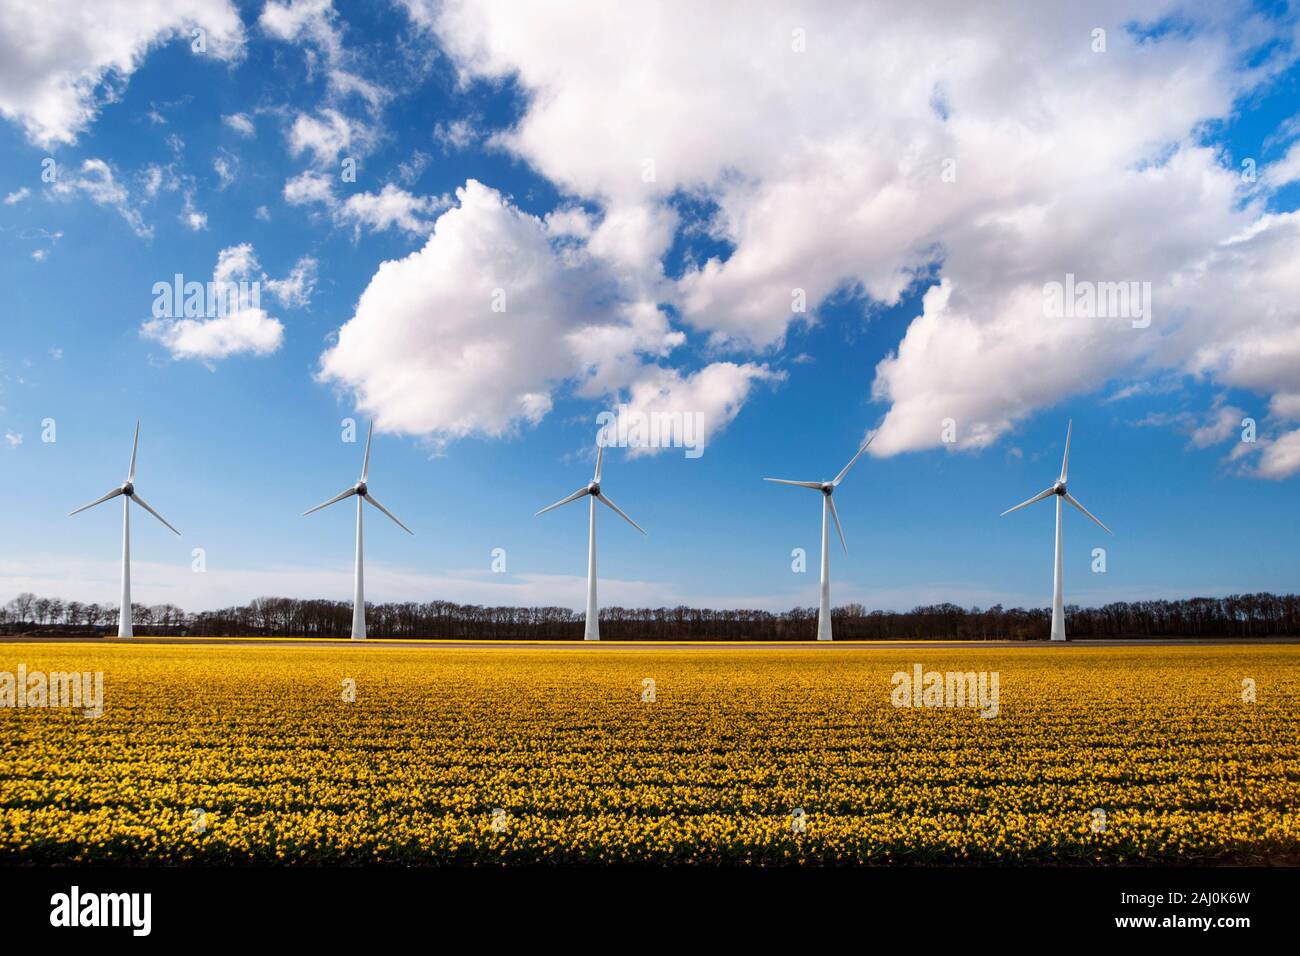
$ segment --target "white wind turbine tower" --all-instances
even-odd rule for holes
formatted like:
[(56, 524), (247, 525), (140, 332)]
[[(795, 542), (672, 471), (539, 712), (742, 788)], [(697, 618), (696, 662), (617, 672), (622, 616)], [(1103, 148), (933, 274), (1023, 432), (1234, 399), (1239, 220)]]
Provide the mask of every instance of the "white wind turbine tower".
[(130, 585), (130, 547), (129, 504), (133, 501), (155, 517), (176, 534), (181, 534), (136, 493), (134, 484), (140, 425), (137, 421), (127, 479), (123, 484), (97, 499), (71, 512), (71, 516), (119, 496), (123, 499), (122, 567), (118, 638), (129, 638), (133, 637)]
[(363, 580), (363, 502), (367, 502), (382, 512), (410, 535), (414, 533), (373, 497), (368, 488), (368, 468), (373, 428), (373, 421), (369, 426), (360, 479), (352, 486), (330, 499), (304, 512), (305, 516), (352, 496), (357, 496), (354, 583), (354, 603), (351, 639), (361, 641), (366, 640), (365, 606)]
[(597, 595), (596, 547), (596, 513), (595, 502), (599, 500), (643, 534), (647, 533), (606, 496), (601, 489), (601, 481), (604, 443), (599, 437), (597, 442), (598, 452), (594, 475), (590, 482), (570, 495), (536, 512), (537, 516), (585, 496), (589, 497), (589, 530), (588, 585), (584, 639), (588, 641), (600, 641)]
[(823, 494), (821, 545), (820, 597), (817, 636), (818, 641), (832, 641), (829, 572), (828, 517), (833, 519), (845, 553), (847, 553), (847, 546), (832, 496), (835, 490), (875, 437), (874, 433), (832, 481), (799, 481), (764, 477), (765, 481), (817, 490)]
[(1051, 496), (1056, 496), (1055, 539), (1055, 556), (1053, 586), (1053, 605), (1050, 637), (1052, 641), (1066, 641), (1063, 593), (1063, 561), (1062, 502), (1067, 501), (1109, 534), (1113, 533), (1067, 491), (1067, 480), (1072, 421), (1067, 425), (1067, 435), (1063, 460), (1059, 478), (1053, 485), (1031, 498), (1003, 512), (1004, 516)]

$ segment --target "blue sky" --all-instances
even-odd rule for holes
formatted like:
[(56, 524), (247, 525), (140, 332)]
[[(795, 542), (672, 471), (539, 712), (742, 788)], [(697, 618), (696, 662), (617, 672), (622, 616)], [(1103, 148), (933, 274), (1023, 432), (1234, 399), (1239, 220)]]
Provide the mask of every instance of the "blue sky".
[[(179, 540), (142, 514), (133, 523), (136, 600), (202, 609), (269, 594), (349, 597), (352, 550), (351, 506), (299, 515), (357, 479), (362, 446), (341, 441), (341, 420), (377, 421), (370, 487), (417, 534), (410, 538), (372, 511), (367, 524), (367, 598), (581, 606), (585, 574), (585, 507), (531, 516), (589, 479), (597, 414), (614, 406), (700, 417), (708, 439), (698, 459), (678, 449), (610, 449), (604, 489), (650, 533), (644, 539), (605, 511), (599, 522), (602, 603), (785, 607), (816, 604), (819, 504), (812, 493), (763, 484), (761, 476), (830, 479), (872, 430), (880, 435), (836, 496), (851, 551), (832, 550), (833, 600), (896, 609), (933, 601), (1046, 605), (1051, 589), (1052, 508), (997, 515), (1053, 482), (1072, 417), (1071, 491), (1117, 533), (1110, 539), (1074, 511), (1065, 516), (1067, 602), (1295, 589), (1300, 422), (1300, 130), (1297, 14), (1279, 8), (1182, 5), (1031, 16), (1015, 7), (951, 24), (935, 9), (873, 26), (851, 7), (748, 15), (739, 9), (513, 11), (504, 6), (188, 2), (144, 7), (131, 30), (73, 37), (58, 4), (21, 5), (0, 60), (0, 272), (8, 292), (0, 354), (0, 456), (13, 496), (0, 562), (0, 599), (24, 589), (107, 602), (117, 593), (119, 511), (108, 505), (69, 520), (66, 512), (123, 481), (135, 419), (142, 419), (139, 491), (184, 533)], [(260, 310), (232, 326), (151, 324), (155, 282), (211, 279), (224, 250), (233, 274), (262, 281)], [(1150, 281), (1154, 321), (1139, 329), (1125, 316), (1067, 321), (1044, 317), (1041, 288), (1069, 273), (1095, 281)], [(807, 574), (790, 570), (795, 547), (809, 552)], [(1106, 574), (1089, 570), (1097, 546), (1107, 548)], [(191, 549), (205, 549), (207, 572), (191, 572)], [(506, 572), (490, 571), (493, 548), (506, 549)], [(1242, 442), (1241, 418), (1256, 420), (1256, 442)], [(791, 312), (794, 288), (805, 290), (808, 312)]]

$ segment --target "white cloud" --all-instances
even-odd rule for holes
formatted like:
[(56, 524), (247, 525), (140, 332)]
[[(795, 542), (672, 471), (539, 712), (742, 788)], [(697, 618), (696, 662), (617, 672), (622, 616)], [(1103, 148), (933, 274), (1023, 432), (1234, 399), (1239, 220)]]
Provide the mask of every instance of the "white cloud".
[(329, 81), (331, 92), (343, 99), (349, 94), (354, 94), (362, 99), (372, 114), (376, 114), (386, 102), (390, 100), (393, 94), (385, 87), (367, 80), (355, 73), (336, 67), (329, 72)]
[(1270, 414), (1276, 416), (1280, 419), (1290, 421), (1300, 421), (1300, 394), (1292, 393), (1277, 393), (1272, 396), (1269, 407)]
[(142, 327), (142, 335), (164, 345), (175, 359), (197, 359), (209, 362), (242, 353), (264, 356), (277, 351), (283, 339), (283, 325), (259, 308), (242, 310), (222, 316), (205, 319), (157, 319), (147, 321)]
[(742, 365), (719, 361), (689, 376), (668, 368), (649, 368), (631, 385), (626, 401), (613, 410), (612, 434), (627, 436), (630, 457), (653, 454), (684, 446), (702, 454), (709, 444), (736, 416), (756, 383), (781, 381), (786, 375), (752, 363)]
[(433, 133), (434, 140), (442, 146), (444, 152), (457, 151), (462, 150), (476, 142), (480, 137), (470, 120), (463, 118), (446, 123), (439, 122), (435, 125)]
[(320, 205), (327, 208), (335, 225), (353, 228), (355, 238), (366, 228), (376, 232), (395, 227), (414, 235), (426, 235), (432, 230), (432, 222), (428, 217), (448, 207), (451, 203), (448, 197), (419, 196), (390, 183), (383, 186), (379, 192), (358, 192), (341, 201), (335, 194), (333, 178), (326, 174), (308, 170), (287, 181), (284, 188), (284, 198), (288, 204), (306, 206)]
[(324, 108), (314, 116), (304, 113), (298, 113), (288, 132), (288, 137), (291, 154), (296, 157), (308, 151), (318, 166), (334, 165), (341, 153), (364, 153), (370, 148), (373, 134), (365, 124), (352, 120), (333, 108)]
[(245, 138), (252, 138), (256, 132), (255, 125), (247, 113), (236, 113), (222, 116), (223, 123), (239, 135)]
[[(163, 193), (179, 194), (182, 200), (181, 209), (177, 216), (177, 220), (192, 231), (198, 232), (207, 229), (208, 215), (196, 206), (195, 197), (198, 188), (195, 177), (178, 169), (178, 162), (172, 162), (165, 165), (150, 163), (136, 176), (142, 185), (143, 194), (148, 201), (156, 200)], [(180, 145), (176, 145), (176, 152), (180, 153)], [(224, 162), (218, 157), (218, 163)]]
[(236, 179), (239, 167), (238, 156), (222, 151), (213, 160), (213, 168), (219, 178), (218, 189), (223, 190), (230, 186)]
[(1190, 438), (1194, 447), (1203, 448), (1218, 444), (1239, 433), (1242, 426), (1242, 420), (1246, 413), (1243, 409), (1228, 404), (1213, 409), (1208, 421), (1192, 430)]
[(318, 59), (323, 60), (329, 91), (336, 99), (354, 95), (363, 100), (373, 114), (393, 96), (390, 91), (378, 84), (365, 79), (356, 72), (356, 59), (344, 46), (337, 15), (330, 0), (269, 0), (259, 19), (259, 24), (267, 34), (283, 41), (302, 44), (306, 48), (309, 71), (314, 70)]
[[(1243, 420), (1247, 415), (1246, 410), (1225, 403), (1221, 395), (1209, 410), (1203, 413), (1187, 411), (1172, 412), (1154, 411), (1131, 424), (1141, 427), (1171, 428), (1188, 435), (1190, 448), (1200, 449), (1211, 447), (1239, 435), (1243, 427)], [(1228, 459), (1241, 456), (1252, 449), (1235, 448)]]
[(398, 171), (398, 178), (406, 185), (411, 185), (420, 177), (431, 161), (432, 157), (426, 152), (416, 149), (410, 159), (399, 164)]
[(21, 187), (21, 188), (7, 194), (4, 199), (5, 205), (13, 205), (26, 199), (30, 196), (30, 191), (28, 187)]
[(213, 281), (220, 283), (236, 282), (250, 279), (260, 267), (252, 243), (243, 243), (238, 245), (225, 248), (219, 252), (217, 264), (214, 268)]
[(1260, 457), (1254, 473), (1260, 477), (1277, 480), (1289, 477), (1300, 471), (1300, 428), (1285, 433), (1273, 441), (1265, 442), (1260, 452)]
[(7, 430), (4, 435), (4, 439), (11, 448), (19, 447), (23, 442), (23, 434)]
[(288, 43), (310, 42), (322, 50), (329, 59), (337, 59), (342, 52), (342, 39), (334, 20), (334, 6), (331, 0), (268, 0), (257, 22), (270, 36)]
[(63, 170), (51, 188), (53, 194), (62, 198), (70, 198), (76, 195), (84, 195), (96, 204), (116, 210), (138, 237), (147, 238), (153, 235), (153, 227), (146, 225), (140, 212), (131, 201), (128, 189), (119, 182), (112, 167), (106, 162), (97, 158), (90, 158), (83, 161), (78, 174)]
[(344, 223), (352, 223), (358, 235), (363, 226), (377, 231), (395, 227), (411, 233), (426, 234), (432, 229), (432, 223), (426, 217), (447, 207), (450, 201), (440, 197), (422, 197), (414, 195), (390, 183), (385, 185), (379, 193), (359, 193), (351, 196), (338, 207), (336, 219)]
[[(1244, 4), (979, 5), (915, 5), (892, 10), (888, 20), (862, 4), (768, 5), (760, 17), (744, 4), (662, 3), (649, 8), (594, 2), (549, 7), (407, 0), (412, 20), (436, 33), (464, 78), (515, 79), (529, 98), (524, 116), (492, 142), (521, 157), (565, 192), (599, 207), (603, 235), (586, 249), (622, 266), (624, 276), (678, 306), (685, 321), (720, 346), (759, 351), (781, 346), (793, 323), (819, 320), (817, 308), (831, 294), (858, 296), (872, 309), (897, 304), (920, 277), (938, 276), (895, 351), (879, 364), (870, 394), (885, 410), (873, 455), (940, 447), (943, 419), (956, 419), (960, 448), (986, 447), (1040, 410), (1144, 373), (1191, 372), (1215, 383), (1299, 396), (1300, 228), (1292, 215), (1266, 216), (1264, 198), (1203, 134), (1296, 58), (1294, 17), (1265, 18)], [(1105, 320), (1051, 319), (1044, 313), (1043, 286), (1070, 273), (1091, 282), (1150, 281), (1155, 320), (1143, 330), (1123, 316)], [(682, 193), (714, 204), (706, 232), (733, 247), (729, 255), (689, 266), (679, 282), (656, 284), (656, 268), (678, 226), (671, 202)], [(1261, 185), (1292, 179), (1290, 153), (1262, 172)], [(1093, 28), (1108, 28), (1107, 53), (1090, 51)], [(810, 312), (792, 311), (794, 290), (805, 291)], [(1131, 31), (1173, 18), (1181, 29)], [(795, 28), (805, 31), (806, 52), (793, 49)], [(555, 226), (580, 230), (578, 216)]]
[(265, 356), (278, 350), (283, 340), (283, 324), (264, 310), (260, 302), (260, 285), (267, 284), (283, 304), (296, 304), (310, 293), (308, 279), (314, 284), (315, 260), (301, 259), (295, 269), (304, 273), (295, 277), (294, 271), (284, 280), (267, 280), (259, 265), (252, 244), (244, 243), (221, 250), (213, 275), (213, 283), (250, 283), (248, 296), (241, 294), (233, 306), (225, 301), (207, 302), (205, 311), (213, 315), (156, 317), (143, 323), (140, 334), (164, 345), (174, 359), (197, 359), (208, 363), (242, 353)]
[(244, 32), (237, 9), (227, 0), (98, 0), (93, 4), (76, 0), (10, 0), (0, 13), (0, 115), (21, 124), (31, 142), (47, 149), (57, 143), (70, 144), (93, 122), (101, 105), (115, 99), (152, 47), (172, 40), (189, 43), (193, 27), (206, 30), (204, 55), (229, 62), (242, 55)]
[(320, 203), (332, 206), (335, 202), (333, 194), (333, 183), (330, 176), (310, 170), (306, 170), (286, 182), (283, 191), (284, 200), (292, 205), (306, 205)]
[(164, 168), (157, 164), (148, 164), (140, 175), (145, 195), (150, 199), (156, 198), (162, 188), (167, 177)]
[(308, 305), (315, 290), (318, 274), (319, 263), (314, 257), (304, 256), (298, 260), (284, 279), (264, 279), (263, 283), (284, 307), (299, 308)]
[(324, 52), (327, 57), (336, 58), (342, 53), (341, 37), (335, 23), (335, 13), (330, 0), (269, 0), (264, 7), (259, 19), (259, 25), (271, 36), (287, 42), (310, 42)]
[(680, 339), (654, 307), (620, 298), (618, 281), (603, 263), (579, 249), (554, 248), (542, 221), (513, 207), (497, 192), (472, 180), (456, 192), (459, 205), (441, 214), (425, 246), (404, 259), (382, 263), (359, 300), (354, 317), (339, 330), (337, 344), (322, 356), (321, 379), (351, 391), (359, 407), (383, 430), (449, 439), (470, 434), (504, 435), (523, 423), (536, 423), (552, 408), (554, 390), (575, 377), (610, 387), (628, 384), (637, 366), (609, 370), (630, 354), (658, 355)]
[(180, 216), (180, 221), (193, 231), (200, 231), (207, 228), (208, 217), (205, 213), (197, 209), (194, 203), (194, 190), (192, 177), (186, 177), (189, 183), (187, 187), (183, 188), (183, 207)]
[(263, 272), (252, 243), (243, 243), (221, 250), (213, 276), (214, 283), (237, 283), (241, 281), (255, 281), (274, 296), (281, 305), (287, 308), (301, 308), (308, 305), (315, 290), (318, 274), (319, 261), (311, 256), (301, 256), (283, 279), (273, 279)]
[(1172, 393), (1177, 391), (1182, 387), (1177, 380), (1171, 379), (1163, 382), (1140, 381), (1134, 382), (1119, 388), (1100, 402), (1104, 404), (1110, 404), (1137, 397)]
[[(393, 95), (386, 88), (362, 77), (356, 70), (356, 57), (345, 48), (338, 16), (330, 0), (268, 0), (258, 21), (267, 34), (283, 41), (303, 45), (310, 73), (323, 63), (331, 103), (340, 104), (352, 97), (360, 98), (376, 123), (380, 109)], [(335, 164), (341, 154), (354, 159), (368, 152), (378, 139), (379, 131), (376, 127), (346, 115), (335, 105), (328, 105), (311, 114), (302, 112), (296, 114), (287, 132), (291, 154), (297, 156), (309, 151), (317, 167)]]
[(1265, 180), (1270, 187), (1278, 188), (1289, 183), (1300, 181), (1300, 140), (1291, 144), (1286, 154), (1279, 160), (1265, 168)]
[(592, 217), (580, 207), (561, 207), (549, 213), (544, 218), (548, 233), (553, 236), (563, 238), (590, 239), (594, 226)]

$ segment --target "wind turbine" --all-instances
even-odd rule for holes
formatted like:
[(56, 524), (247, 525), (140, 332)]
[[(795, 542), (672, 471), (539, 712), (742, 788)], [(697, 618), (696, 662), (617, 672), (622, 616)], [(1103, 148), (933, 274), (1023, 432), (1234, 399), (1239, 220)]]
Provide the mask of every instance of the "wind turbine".
[(596, 541), (596, 500), (600, 501), (643, 534), (647, 533), (604, 494), (601, 488), (601, 481), (604, 443), (598, 435), (597, 445), (598, 451), (594, 475), (590, 482), (570, 495), (536, 512), (537, 516), (585, 496), (589, 497), (589, 531), (588, 586), (584, 640), (600, 641), (597, 596)]
[(1062, 525), (1062, 502), (1067, 501), (1109, 534), (1113, 533), (1067, 491), (1067, 481), (1072, 419), (1067, 426), (1067, 435), (1063, 460), (1059, 478), (1053, 485), (1036, 495), (1002, 513), (1004, 516), (1051, 496), (1056, 496), (1055, 543), (1055, 558), (1053, 584), (1053, 605), (1050, 640), (1055, 641), (1066, 641), (1063, 595), (1063, 548)]
[(352, 486), (330, 499), (304, 512), (305, 516), (352, 496), (356, 496), (356, 532), (354, 586), (354, 604), (351, 640), (362, 641), (367, 639), (363, 579), (363, 502), (367, 502), (382, 512), (410, 535), (414, 533), (393, 514), (373, 497), (368, 488), (368, 468), (373, 428), (373, 421), (369, 427), (360, 479)]
[(820, 599), (817, 635), (818, 641), (832, 641), (829, 572), (828, 517), (833, 518), (843, 549), (847, 554), (847, 546), (832, 495), (852, 467), (874, 439), (874, 433), (832, 481), (799, 481), (764, 477), (765, 481), (817, 490), (823, 495), (821, 546)]
[(121, 590), (118, 638), (129, 638), (133, 637), (130, 586), (130, 538), (129, 507), (131, 500), (143, 508), (176, 534), (181, 534), (136, 493), (134, 485), (140, 424), (137, 420), (127, 479), (123, 484), (97, 499), (71, 512), (69, 517), (119, 496), (123, 498), (122, 563)]

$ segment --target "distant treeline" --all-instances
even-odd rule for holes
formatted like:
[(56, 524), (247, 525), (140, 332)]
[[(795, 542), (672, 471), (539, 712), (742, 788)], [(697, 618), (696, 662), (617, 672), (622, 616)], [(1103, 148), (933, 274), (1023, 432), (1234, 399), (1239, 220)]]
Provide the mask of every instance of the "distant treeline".
[[(1097, 608), (1066, 607), (1070, 638), (1300, 636), (1300, 596), (1263, 593), (1211, 598), (1117, 602)], [(367, 604), (367, 631), (373, 638), (434, 638), (476, 640), (581, 640), (585, 616), (563, 607), (490, 607), (434, 601)], [(920, 606), (906, 612), (869, 610), (858, 603), (832, 609), (834, 634), (840, 640), (1048, 640), (1051, 609), (964, 608), (951, 604)], [(351, 602), (265, 597), (239, 607), (190, 614), (173, 605), (133, 605), (133, 629), (142, 635), (347, 637), (351, 632)], [(816, 608), (796, 608), (786, 612), (685, 608), (607, 608), (600, 610), (601, 637), (608, 640), (813, 640), (816, 632)], [(0, 609), (0, 630), (6, 633), (111, 631), (117, 627), (117, 608), (41, 597), (24, 592)]]

